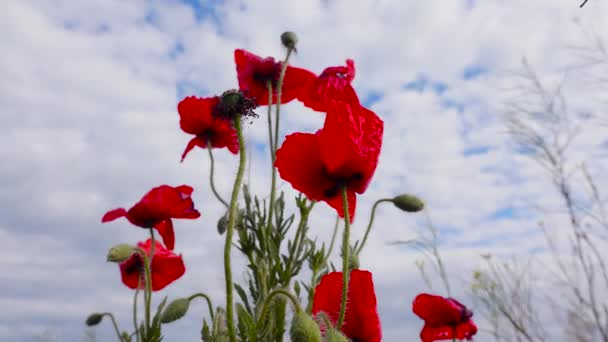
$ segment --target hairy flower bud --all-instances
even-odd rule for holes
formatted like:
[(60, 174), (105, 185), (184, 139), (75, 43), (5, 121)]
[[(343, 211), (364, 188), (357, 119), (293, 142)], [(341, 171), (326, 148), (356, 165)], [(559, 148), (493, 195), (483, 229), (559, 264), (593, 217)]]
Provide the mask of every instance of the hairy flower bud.
[(94, 313), (90, 315), (89, 315), (86, 320), (85, 323), (87, 326), (93, 326), (97, 325), (101, 322), (103, 318), (103, 314), (99, 313)]
[(222, 235), (226, 232), (228, 225), (228, 213), (227, 211), (218, 221), (217, 226), (217, 230), (220, 235)]
[(292, 342), (321, 342), (321, 333), (319, 328), (317, 324), (305, 311), (300, 310), (294, 314), (290, 330), (290, 337)]
[(107, 262), (113, 262), (120, 263), (125, 261), (130, 258), (135, 251), (134, 247), (128, 244), (119, 244), (110, 248), (107, 255)]
[(281, 41), (284, 46), (289, 49), (295, 49), (295, 47), (298, 41), (298, 37), (295, 33), (290, 31), (285, 31), (281, 36)]
[(169, 323), (177, 320), (183, 317), (187, 312), (189, 308), (189, 302), (190, 302), (188, 298), (180, 298), (173, 301), (166, 307), (161, 316), (161, 323)]
[(404, 211), (409, 212), (416, 212), (421, 211), (424, 207), (424, 202), (416, 196), (409, 194), (403, 194), (393, 198), (392, 200), (395, 206)]
[(334, 328), (331, 328), (326, 332), (325, 337), (325, 341), (328, 342), (348, 342), (349, 340), (340, 332)]

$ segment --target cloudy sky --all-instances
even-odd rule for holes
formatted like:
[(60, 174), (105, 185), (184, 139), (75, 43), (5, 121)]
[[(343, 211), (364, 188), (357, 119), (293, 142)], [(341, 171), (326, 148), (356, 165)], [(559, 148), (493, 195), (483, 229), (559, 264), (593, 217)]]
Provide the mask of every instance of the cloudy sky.
[[(578, 0), (436, 0), (432, 1), (360, 0), (291, 1), (117, 0), (3, 0), (0, 15), (0, 220), (0, 341), (38, 341), (44, 334), (56, 341), (80, 341), (85, 334), (84, 319), (91, 311), (114, 311), (122, 329), (130, 329), (131, 291), (121, 284), (117, 266), (104, 262), (107, 249), (116, 243), (145, 240), (145, 232), (123, 220), (101, 225), (100, 218), (108, 209), (130, 206), (151, 188), (162, 184), (195, 186), (194, 200), (203, 217), (196, 221), (176, 220), (176, 252), (183, 254), (188, 270), (184, 277), (160, 293), (171, 298), (206, 291), (218, 305), (223, 302), (222, 238), (214, 228), (223, 208), (212, 196), (208, 182), (208, 157), (198, 148), (180, 165), (180, 155), (190, 137), (180, 131), (176, 105), (186, 95), (210, 96), (238, 86), (232, 51), (240, 47), (260, 55), (281, 58), (285, 55), (278, 36), (287, 29), (298, 33), (300, 42), (291, 64), (320, 73), (325, 67), (343, 64), (346, 58), (354, 58), (357, 70), (354, 86), (366, 104), (386, 122), (381, 160), (369, 190), (360, 199), (353, 235), (360, 239), (374, 200), (410, 191), (424, 199), (439, 230), (441, 247), (456, 294), (464, 295), (471, 270), (481, 264), (479, 253), (525, 256), (543, 252), (545, 243), (536, 223), (547, 216), (537, 208), (558, 209), (559, 200), (543, 169), (514, 147), (501, 118), (506, 102), (512, 100), (523, 56), (549, 86), (562, 85), (583, 132), (572, 145), (572, 165), (587, 160), (600, 185), (608, 185), (606, 128), (595, 121), (607, 107), (597, 88), (580, 76), (581, 55), (572, 46), (590, 46), (590, 35), (608, 33), (608, 5), (602, 0), (591, 0), (580, 10)], [(428, 290), (413, 264), (421, 255), (403, 246), (386, 246), (388, 241), (414, 238), (423, 221), (420, 215), (406, 215), (388, 205), (381, 207), (369, 244), (362, 256), (362, 268), (373, 271), (385, 341), (415, 340), (422, 323), (411, 312), (411, 302), (417, 293)], [(255, 192), (266, 197), (269, 180), (265, 119), (246, 126), (246, 138), (254, 150), (251, 177), (247, 180)], [(294, 102), (284, 107), (282, 133), (318, 130), (324, 117)], [(186, 318), (165, 328), (166, 341), (197, 340), (204, 311), (202, 303), (195, 304)], [(228, 196), (238, 160), (225, 150), (216, 152), (219, 191)], [(312, 218), (311, 234), (329, 240), (335, 216), (325, 204), (318, 204)], [(95, 329), (100, 341), (112, 341), (111, 326), (106, 321)], [(281, 182), (281, 189), (295, 196), (289, 185)], [(489, 340), (480, 332), (477, 341)], [(234, 274), (242, 280), (242, 267)]]

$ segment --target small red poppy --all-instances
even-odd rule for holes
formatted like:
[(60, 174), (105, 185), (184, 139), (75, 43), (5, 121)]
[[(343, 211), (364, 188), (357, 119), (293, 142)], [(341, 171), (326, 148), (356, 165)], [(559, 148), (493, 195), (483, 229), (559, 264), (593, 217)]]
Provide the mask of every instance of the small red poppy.
[(420, 294), (415, 299), (413, 303), (413, 312), (426, 322), (420, 335), (423, 342), (431, 342), (439, 340), (464, 339), (471, 340), (473, 335), (477, 333), (477, 328), (471, 318), (474, 314), (462, 304), (455, 299), (427, 294)]
[(355, 76), (354, 60), (350, 59), (346, 59), (346, 66), (338, 66), (326, 68), (321, 75), (317, 77), (307, 91), (299, 93), (298, 100), (302, 101), (304, 105), (314, 110), (323, 112), (327, 110), (327, 103), (332, 100), (344, 102), (357, 107), (360, 103), (357, 95), (351, 83)]
[[(345, 315), (345, 319), (340, 331), (353, 341), (364, 342), (379, 342), (382, 338), (381, 326), (376, 305), (376, 298), (373, 285), (372, 274), (368, 271), (358, 270), (356, 269), (351, 271), (349, 282), (347, 305)], [(340, 272), (333, 272), (325, 275), (315, 289), (313, 303), (312, 314), (315, 315), (321, 312), (325, 312), (334, 326), (338, 321), (341, 303), (343, 274)]]
[(212, 147), (219, 148), (226, 148), (234, 154), (238, 153), (239, 148), (238, 137), (235, 129), (229, 121), (213, 115), (215, 109), (220, 103), (220, 96), (204, 98), (198, 98), (193, 96), (189, 96), (182, 100), (178, 105), (178, 110), (180, 117), (180, 127), (184, 132), (196, 135), (189, 142), (180, 160), (183, 161), (187, 154), (196, 146), (206, 149), (209, 142)]
[[(277, 100), (277, 89), (282, 63), (276, 61), (271, 57), (263, 58), (242, 49), (237, 49), (234, 53), (240, 90), (249, 96), (253, 96), (259, 105), (268, 105), (268, 91), (267, 82), (271, 82), (273, 93), (273, 105)], [(312, 72), (304, 69), (287, 66), (282, 87), (281, 103), (287, 103), (291, 101), (307, 89), (316, 77)]]
[(336, 209), (340, 216), (344, 218), (344, 213), (341, 194), (341, 187), (346, 185), (350, 218), (354, 219), (356, 200), (355, 193), (364, 193), (376, 168), (381, 147), (383, 130), (383, 122), (375, 113), (361, 106), (351, 106), (343, 102), (329, 101), (327, 107), (327, 115), (323, 129), (314, 134), (302, 133), (295, 133), (288, 136), (281, 147), (277, 152), (275, 165), (278, 169), (281, 177), (292, 184), (294, 188), (302, 192), (312, 200), (327, 202), (330, 206)]
[[(178, 255), (167, 249), (159, 241), (155, 241), (154, 255), (152, 256), (151, 267), (151, 285), (153, 291), (157, 291), (162, 289), (182, 276), (185, 272), (185, 267), (181, 255)], [(134, 253), (131, 257), (119, 265), (121, 273), (122, 282), (131, 289), (136, 289), (139, 285), (142, 289), (145, 285), (144, 268), (144, 261), (139, 253)], [(149, 238), (145, 243), (139, 242), (137, 246), (145, 251), (148, 257), (150, 257), (152, 242)]]
[(144, 228), (154, 228), (158, 231), (169, 250), (173, 250), (174, 246), (174, 234), (172, 218), (178, 218), (195, 219), (200, 217), (200, 213), (195, 209), (191, 196), (193, 188), (186, 185), (182, 185), (177, 187), (173, 187), (166, 185), (162, 185), (151, 190), (137, 203), (127, 211), (123, 208), (114, 209), (106, 213), (102, 219), (102, 223), (112, 221), (124, 216), (134, 225)]

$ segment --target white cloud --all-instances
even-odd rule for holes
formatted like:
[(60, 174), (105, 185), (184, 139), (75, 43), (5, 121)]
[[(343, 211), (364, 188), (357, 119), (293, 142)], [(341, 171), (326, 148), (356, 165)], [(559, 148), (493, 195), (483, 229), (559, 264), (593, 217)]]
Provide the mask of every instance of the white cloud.
[[(527, 252), (544, 244), (535, 223), (545, 216), (530, 207), (559, 208), (560, 202), (541, 169), (526, 157), (514, 153), (499, 116), (513, 81), (508, 72), (518, 69), (523, 55), (551, 83), (560, 78), (565, 68), (578, 61), (565, 47), (582, 42), (582, 35), (571, 19), (576, 15), (584, 25), (593, 25), (598, 32), (605, 32), (608, 5), (592, 0), (581, 10), (573, 1), (478, 1), (468, 10), (465, 1), (398, 2), (394, 1), (226, 1), (215, 8), (219, 26), (211, 20), (197, 22), (191, 7), (174, 1), (15, 1), (5, 3), (0, 18), (0, 43), (4, 48), (0, 58), (0, 112), (4, 122), (0, 129), (0, 237), (7, 247), (0, 251), (2, 271), (0, 303), (0, 339), (11, 341), (32, 339), (49, 327), (57, 327), (62, 339), (75, 340), (84, 334), (83, 320), (89, 312), (113, 310), (126, 330), (130, 325), (131, 292), (121, 286), (116, 267), (103, 262), (107, 248), (116, 243), (144, 239), (145, 232), (124, 220), (102, 225), (99, 218), (106, 210), (135, 203), (149, 188), (162, 184), (192, 184), (196, 189), (194, 199), (203, 216), (198, 221), (176, 220), (176, 250), (184, 255), (189, 272), (165, 292), (172, 297), (206, 290), (218, 304), (223, 302), (222, 239), (214, 227), (224, 209), (213, 200), (208, 183), (207, 152), (196, 148), (181, 165), (178, 160), (189, 138), (179, 130), (177, 111), (178, 87), (189, 94), (208, 96), (237, 86), (232, 50), (242, 47), (264, 56), (282, 57), (279, 34), (288, 29), (297, 32), (301, 43), (292, 63), (319, 73), (327, 66), (343, 64), (346, 58), (355, 58), (357, 69), (355, 85), (363, 99), (371, 90), (382, 95), (372, 107), (385, 121), (385, 138), (380, 164), (369, 191), (360, 198), (353, 235), (361, 238), (373, 200), (409, 191), (424, 198), (437, 226), (446, 231), (441, 246), (459, 294), (464, 294), (461, 279), (478, 263), (477, 254), (489, 251), (501, 255)], [(412, 262), (421, 256), (403, 247), (386, 247), (386, 241), (413, 237), (423, 221), (419, 215), (405, 215), (386, 203), (381, 209), (361, 263), (374, 272), (386, 342), (417, 335), (421, 324), (411, 313), (411, 299), (425, 287)], [(590, 119), (574, 145), (572, 165), (587, 160), (600, 185), (605, 185), (607, 162), (605, 128)], [(606, 102), (573, 72), (566, 89), (571, 108), (605, 116)], [(296, 103), (284, 106), (282, 133), (317, 130), (324, 117)], [(199, 303), (184, 321), (166, 328), (168, 339), (197, 339), (204, 304)], [(230, 193), (237, 158), (225, 151), (216, 151), (217, 187), (226, 198)], [(328, 241), (334, 221), (332, 211), (320, 203), (311, 221), (311, 232)], [(253, 189), (263, 196), (270, 183), (266, 151), (254, 154)], [(401, 87), (419, 76), (448, 85), (444, 93), (407, 91)], [(252, 143), (266, 143), (265, 107), (258, 110), (261, 117), (245, 130)], [(514, 218), (492, 219), (492, 215), (508, 206), (523, 214)], [(485, 72), (470, 80), (461, 79), (465, 68), (479, 64)], [(466, 149), (488, 147), (484, 153), (464, 156)], [(100, 337), (112, 338), (106, 325), (99, 328)], [(465, 105), (463, 111), (446, 105), (446, 100)], [(296, 193), (285, 183), (281, 188), (291, 195)]]

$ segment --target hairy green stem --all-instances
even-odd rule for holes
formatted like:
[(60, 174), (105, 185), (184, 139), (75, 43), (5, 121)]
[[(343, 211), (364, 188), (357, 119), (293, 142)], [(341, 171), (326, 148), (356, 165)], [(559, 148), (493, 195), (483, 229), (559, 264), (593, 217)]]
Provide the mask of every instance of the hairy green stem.
[(228, 208), (228, 204), (219, 194), (215, 186), (214, 181), (214, 159), (211, 146), (210, 138), (208, 138), (207, 141), (207, 147), (209, 155), (210, 161), (210, 183), (211, 189), (213, 193), (220, 202), (227, 208)]
[(295, 311), (298, 312), (301, 310), (300, 304), (293, 294), (288, 291), (284, 289), (275, 289), (271, 291), (264, 301), (262, 311), (258, 319), (258, 323), (263, 321), (270, 307), (272, 298), (277, 295), (281, 294), (287, 297), (291, 301)]
[(343, 241), (342, 245), (343, 253), (343, 269), (342, 267), (343, 279), (342, 294), (340, 312), (338, 321), (336, 327), (337, 330), (340, 330), (345, 317), (346, 305), (348, 293), (349, 281), (350, 270), (349, 269), (349, 251), (350, 247), (349, 244), (350, 224), (349, 209), (347, 195), (347, 188), (345, 184), (342, 188), (342, 196), (344, 215), (344, 220), (345, 224), (343, 236)]
[[(268, 214), (268, 226), (267, 224), (268, 235), (272, 227), (272, 223), (274, 204), (276, 196), (276, 169), (274, 165), (276, 157), (276, 150), (278, 149), (278, 145), (280, 114), (280, 108), (282, 92), (282, 87), (289, 58), (292, 52), (292, 48), (288, 48), (286, 57), (282, 65), (277, 87), (277, 97), (275, 119), (274, 142), (272, 142), (272, 133), (271, 136), (270, 148), (271, 152), (271, 167), (272, 171), (271, 180), (271, 190)], [(272, 92), (269, 92), (269, 119), (270, 117), (270, 111), (272, 103)], [(271, 91), (272, 87), (268, 87)]]
[(135, 291), (134, 295), (133, 304), (133, 323), (135, 330), (136, 341), (138, 342), (140, 341), (138, 325), (137, 316), (137, 301), (139, 292), (139, 288), (141, 281), (141, 277), (140, 275), (138, 286)]
[(102, 313), (102, 316), (106, 316), (110, 317), (111, 320), (115, 331), (117, 335), (119, 341), (123, 341), (121, 334), (114, 316), (112, 313), (108, 312), (104, 313)]
[(151, 309), (152, 287), (152, 280), (151, 275), (152, 269), (151, 264), (153, 261), (155, 250), (155, 237), (153, 228), (149, 228), (150, 235), (151, 239), (151, 245), (150, 256), (146, 259), (148, 259), (146, 263), (148, 268), (146, 272), (146, 288), (148, 293), (146, 303), (145, 302), (146, 308), (146, 321), (147, 329), (150, 329), (151, 315)]
[(151, 262), (151, 258), (149, 258), (145, 251), (141, 249), (137, 249), (143, 259), (144, 263), (145, 284), (144, 295), (145, 322), (145, 328), (147, 332), (150, 328), (150, 312), (151, 290), (151, 268), (150, 266)]
[(204, 293), (197, 293), (193, 295), (187, 298), (189, 299), (187, 300), (191, 301), (195, 298), (200, 297), (206, 300), (206, 301), (208, 305), (209, 314), (210, 312), (211, 321), (214, 321), (214, 315), (212, 302), (209, 296)]
[(372, 208), (370, 219), (363, 239), (361, 244), (358, 248), (356, 252), (357, 255), (361, 252), (366, 242), (374, 221), (376, 209), (379, 204), (385, 202), (390, 202), (393, 200), (388, 198), (383, 198), (385, 199), (380, 199), (375, 202)]
[(234, 126), (238, 135), (239, 147), (239, 155), (240, 159), (237, 174), (233, 188), (232, 193), (229, 210), (229, 214), (224, 251), (224, 262), (226, 286), (226, 315), (228, 335), (231, 342), (237, 342), (234, 323), (233, 284), (231, 268), (231, 253), (232, 241), (237, 213), (237, 206), (238, 198), (242, 183), (246, 161), (246, 154), (244, 141), (242, 132), (241, 115), (237, 115), (234, 119)]

